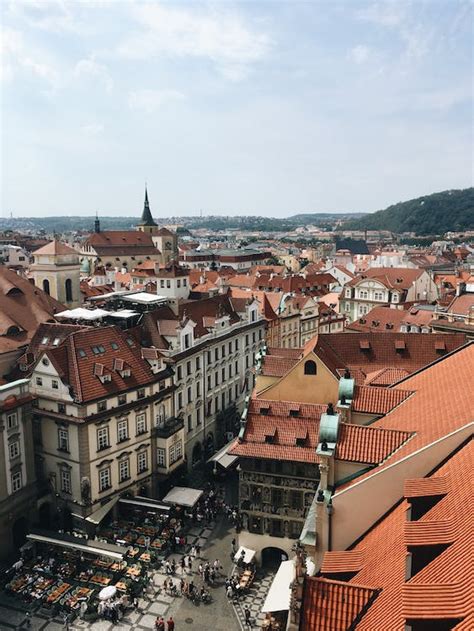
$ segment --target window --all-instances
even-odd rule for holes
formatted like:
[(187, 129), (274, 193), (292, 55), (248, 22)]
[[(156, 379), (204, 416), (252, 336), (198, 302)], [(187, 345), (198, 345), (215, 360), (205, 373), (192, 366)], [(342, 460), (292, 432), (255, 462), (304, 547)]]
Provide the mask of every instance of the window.
[(316, 364), (313, 360), (309, 360), (305, 362), (304, 367), (304, 374), (307, 375), (316, 375), (317, 373), (317, 368)]
[(36, 385), (41, 386), (43, 385), (42, 378), (40, 377), (36, 377), (35, 381)]
[(157, 466), (162, 467), (166, 467), (166, 450), (163, 448), (157, 448)]
[(171, 282), (168, 278), (166, 281), (166, 286), (167, 288), (171, 288)]
[(215, 348), (214, 353), (214, 357), (215, 361), (218, 361), (218, 348)]
[(245, 360), (245, 365), (248, 370), (249, 367), (249, 357), (250, 356), (246, 355)]
[(176, 445), (171, 445), (169, 449), (169, 462), (170, 466), (182, 458), (182, 442), (180, 441), (175, 444)]
[(60, 343), (60, 339), (61, 338), (58, 337), (54, 338), (53, 342), (53, 346), (58, 346)]
[(165, 283), (164, 279), (160, 279), (160, 288), (164, 288), (165, 287)]
[(187, 376), (190, 376), (192, 373), (192, 366), (191, 361), (187, 361), (186, 366), (186, 372)]
[(52, 379), (52, 389), (59, 389), (59, 385), (58, 380), (54, 379)]
[(219, 384), (219, 376), (217, 370), (214, 376), (215, 382), (215, 386), (218, 386)]
[(60, 472), (60, 487), (62, 492), (70, 494), (71, 492), (71, 474), (69, 469), (63, 468), (62, 468)]
[(187, 419), (188, 431), (192, 431), (192, 414), (188, 415)]
[(197, 425), (200, 425), (201, 423), (201, 409), (199, 408), (197, 408), (196, 413), (196, 419)]
[(50, 337), (46, 336), (42, 338), (41, 344), (43, 345), (48, 344), (49, 340), (49, 338)]
[(229, 364), (228, 371), (229, 379), (233, 378), (232, 377), (232, 366), (233, 365)]
[(117, 434), (118, 442), (122, 442), (128, 439), (128, 424), (127, 420), (122, 420), (117, 422)]
[(109, 432), (108, 427), (102, 427), (104, 428), (99, 428), (97, 431), (97, 451), (105, 449), (109, 447)]
[(186, 349), (190, 348), (191, 338), (190, 334), (185, 334), (184, 337), (184, 348)]
[(235, 351), (238, 351), (239, 349), (239, 340), (237, 337), (234, 342)]
[(19, 472), (12, 473), (11, 476), (11, 483), (12, 493), (16, 492), (22, 488), (22, 475), (21, 471), (17, 471)]
[(178, 366), (177, 369), (177, 379), (180, 380), (182, 379), (182, 366)]
[(64, 428), (58, 428), (58, 450), (66, 452), (69, 452), (69, 436), (68, 429)]
[(138, 435), (142, 434), (146, 432), (146, 418), (145, 414), (140, 414), (136, 416), (136, 434)]
[(232, 352), (232, 343), (233, 342), (229, 341), (228, 346), (228, 351), (230, 355)]
[(108, 489), (111, 488), (111, 473), (110, 466), (99, 471), (99, 490), (100, 492)]
[(187, 402), (190, 403), (192, 402), (192, 388), (190, 385), (187, 389)]
[(118, 350), (119, 347), (117, 343), (113, 341), (111, 343), (111, 348), (114, 350)]
[(211, 351), (207, 351), (207, 360), (208, 364), (212, 363), (212, 355)]
[(65, 282), (65, 286), (66, 302), (71, 302), (73, 299), (72, 283), (71, 279), (67, 278)]
[(235, 369), (235, 374), (238, 375), (239, 370), (238, 361), (235, 361), (234, 367)]
[(128, 458), (125, 459), (120, 461), (119, 464), (119, 482), (127, 481), (130, 477), (130, 463)]
[(252, 342), (255, 343), (256, 341), (256, 335), (255, 330), (252, 334)]
[(126, 394), (122, 394), (118, 396), (118, 405), (122, 405), (126, 404), (127, 400), (127, 396)]
[(20, 445), (19, 441), (16, 441), (9, 443), (8, 447), (9, 451), (9, 456), (10, 460), (12, 460), (20, 456)]
[(200, 357), (197, 357), (196, 360), (196, 371), (199, 371), (201, 366), (200, 363)]
[(48, 295), (50, 295), (50, 285), (49, 280), (45, 279), (44, 278), (42, 285), (43, 283), (43, 291)]
[(225, 392), (222, 392), (221, 397), (221, 409), (224, 410), (226, 406), (225, 399)]
[(62, 403), (58, 403), (57, 405), (58, 409), (58, 413), (65, 414), (66, 412), (66, 404)]
[(224, 383), (226, 378), (225, 373), (225, 367), (223, 367), (221, 371), (221, 378), (223, 383)]
[(239, 385), (237, 384), (235, 384), (235, 399), (237, 400), (239, 396)]
[(248, 346), (249, 344), (249, 335), (246, 335), (245, 338), (245, 345)]
[(147, 454), (146, 450), (141, 452), (137, 454), (137, 470), (138, 474), (142, 473), (148, 469)]
[(137, 399), (145, 398), (145, 388), (140, 388), (137, 393)]
[(201, 395), (201, 383), (199, 380), (196, 384), (196, 395), (198, 399)]
[(107, 401), (105, 400), (101, 400), (103, 401), (99, 401), (97, 405), (97, 410), (98, 412), (102, 412), (107, 410)]
[(84, 349), (80, 348), (79, 347), (78, 352), (79, 357), (83, 358), (87, 356), (86, 351)]
[(178, 409), (182, 408), (183, 406), (183, 397), (181, 392), (179, 392), (178, 395)]
[(186, 287), (187, 285), (187, 280), (185, 279), (183, 279), (183, 287)]
[(180, 279), (177, 279), (177, 288), (180, 288), (181, 287), (181, 283)]
[(208, 375), (207, 380), (207, 386), (208, 390), (211, 390), (212, 386), (212, 384), (211, 375)]

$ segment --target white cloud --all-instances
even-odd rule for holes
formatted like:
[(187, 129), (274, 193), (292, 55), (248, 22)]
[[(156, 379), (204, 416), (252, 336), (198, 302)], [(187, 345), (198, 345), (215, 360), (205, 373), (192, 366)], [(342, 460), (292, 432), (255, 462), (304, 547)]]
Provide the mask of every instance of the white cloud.
[(106, 66), (96, 61), (92, 56), (88, 58), (82, 59), (76, 63), (73, 73), (78, 78), (84, 77), (97, 79), (103, 83), (107, 92), (111, 92), (114, 84), (112, 79)]
[(406, 13), (406, 4), (397, 0), (384, 0), (379, 2), (374, 2), (366, 8), (357, 11), (357, 15), (358, 19), (376, 24), (381, 26), (390, 27), (395, 27), (401, 24), (405, 17)]
[(369, 47), (364, 45), (358, 45), (354, 47), (349, 51), (349, 56), (354, 62), (358, 64), (362, 64), (366, 62), (369, 58), (371, 54), (371, 51)]
[(37, 51), (29, 50), (21, 33), (12, 29), (4, 29), (0, 31), (0, 79), (4, 81), (12, 80), (18, 72), (25, 72), (28, 74), (39, 77), (49, 83), (51, 87), (56, 87), (58, 80), (58, 72), (53, 66), (41, 60), (41, 55)]
[(118, 51), (122, 56), (133, 59), (145, 59), (170, 56), (177, 57), (193, 57), (207, 59), (213, 62), (223, 75), (233, 80), (239, 80), (247, 74), (251, 65), (264, 57), (270, 49), (271, 41), (267, 34), (251, 30), (239, 15), (229, 10), (213, 10), (198, 8), (171, 7), (154, 4), (135, 6), (132, 10), (132, 16), (141, 25), (141, 30), (130, 37), (119, 46)]
[(98, 123), (92, 123), (81, 126), (81, 131), (85, 134), (89, 136), (97, 136), (101, 134), (104, 130), (104, 126), (102, 124)]
[(131, 110), (136, 110), (143, 111), (147, 113), (151, 113), (157, 110), (167, 103), (175, 101), (181, 101), (185, 99), (185, 95), (179, 91), (173, 90), (156, 90), (142, 89), (144, 90), (133, 91), (129, 93), (128, 103)]
[(15, 19), (20, 19), (30, 27), (50, 32), (58, 33), (67, 32), (80, 32), (82, 29), (74, 14), (75, 3), (63, 0), (11, 0), (8, 4), (8, 11), (11, 17)]

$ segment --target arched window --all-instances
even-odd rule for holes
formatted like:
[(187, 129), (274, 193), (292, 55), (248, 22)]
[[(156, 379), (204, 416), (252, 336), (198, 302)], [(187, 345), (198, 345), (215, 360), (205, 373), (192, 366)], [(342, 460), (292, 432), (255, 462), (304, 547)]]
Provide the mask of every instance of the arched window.
[(50, 295), (50, 285), (49, 280), (45, 279), (44, 279), (42, 284), (43, 286), (43, 290), (46, 294)]
[(66, 302), (72, 302), (73, 298), (72, 285), (72, 281), (68, 278), (65, 282)]
[(312, 360), (309, 360), (305, 362), (304, 367), (304, 374), (307, 375), (316, 375), (317, 371), (316, 363)]

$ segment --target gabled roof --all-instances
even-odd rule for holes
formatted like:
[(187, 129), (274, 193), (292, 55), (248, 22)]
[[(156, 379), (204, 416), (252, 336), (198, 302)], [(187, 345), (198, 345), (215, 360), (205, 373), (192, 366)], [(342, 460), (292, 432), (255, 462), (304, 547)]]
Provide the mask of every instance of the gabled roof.
[(68, 245), (55, 239), (54, 240), (42, 247), (34, 251), (33, 254), (34, 256), (39, 255), (79, 255), (79, 253)]
[(296, 364), (298, 360), (296, 360), (290, 357), (282, 357), (275, 355), (266, 355), (262, 364), (261, 373), (263, 376), (276, 377), (281, 377), (290, 371)]
[(66, 307), (30, 282), (4, 266), (0, 264), (0, 354), (5, 352), (12, 351), (27, 344), (32, 337), (40, 323), (55, 320), (54, 314), (63, 311)]
[(361, 463), (372, 464), (380, 464), (413, 435), (412, 433), (376, 427), (341, 423), (339, 427), (338, 439), (336, 445), (335, 458), (339, 460)]
[(387, 413), (401, 403), (413, 393), (409, 391), (373, 386), (362, 386), (356, 385), (354, 389), (354, 395), (352, 401), (352, 411), (358, 412), (382, 415)]
[[(260, 399), (251, 399), (249, 406), (244, 436), (230, 452), (234, 455), (259, 458), (300, 462), (316, 463), (320, 460), (316, 454), (316, 448), (318, 443), (319, 423), (321, 415), (326, 411), (326, 406), (313, 404), (297, 404), (288, 402)], [(297, 441), (304, 441), (303, 445), (297, 445)], [(270, 442), (265, 437), (272, 437)]]
[[(432, 495), (428, 481), (440, 479), (441, 484), (434, 484), (439, 501), (427, 505), (427, 511), (415, 521), (407, 521), (408, 500), (404, 499), (385, 517), (373, 527), (351, 551), (338, 553), (342, 555), (360, 555), (357, 567), (339, 562), (339, 572), (357, 572), (347, 584), (367, 585), (381, 590), (379, 595), (355, 627), (359, 631), (372, 631), (380, 629), (403, 631), (407, 620), (442, 621), (461, 620), (449, 627), (458, 631), (474, 628), (474, 550), (472, 542), (474, 520), (472, 498), (472, 465), (474, 461), (474, 446), (471, 440), (450, 457), (439, 469), (426, 479), (407, 481), (405, 488), (410, 497), (414, 496), (410, 488)], [(419, 546), (432, 546), (432, 560), (427, 559), (422, 568), (408, 579), (406, 562), (408, 547), (414, 554)], [(322, 568), (323, 573), (333, 573), (331, 558), (335, 553), (326, 553)]]
[(377, 386), (388, 386), (396, 383), (410, 374), (407, 370), (396, 368), (385, 368), (367, 374), (364, 385)]
[[(472, 376), (474, 372), (474, 344), (472, 342), (413, 374), (394, 386), (393, 389), (414, 392), (404, 402), (373, 423), (371, 427), (376, 427), (414, 433), (411, 439), (405, 443), (374, 471), (394, 463), (473, 421)], [(354, 482), (350, 481), (338, 488), (342, 491)], [(370, 472), (355, 479), (358, 481), (372, 474)]]
[(152, 255), (160, 255), (153, 242), (151, 235), (148, 233), (136, 230), (128, 231), (103, 231), (96, 233), (92, 233), (83, 244), (92, 247), (98, 255), (120, 256), (135, 255), (141, 256)]
[(307, 577), (305, 581), (301, 623), (300, 624), (300, 631), (349, 631), (355, 628), (354, 625), (378, 595), (379, 590), (363, 585), (349, 584), (345, 582), (318, 577)]
[[(141, 387), (156, 381), (156, 377), (151, 370), (148, 364), (142, 357), (140, 348), (128, 333), (114, 326), (95, 328), (90, 327), (72, 333), (56, 348), (47, 349), (45, 353), (57, 369), (63, 382), (71, 388), (72, 395), (77, 402), (83, 403), (100, 399), (122, 392)], [(96, 365), (101, 364), (105, 372), (111, 373), (111, 381), (101, 381), (98, 376)], [(117, 368), (118, 359), (130, 368), (131, 373), (128, 377), (122, 376)]]
[(388, 330), (399, 331), (402, 324), (420, 326), (428, 326), (433, 316), (433, 312), (426, 309), (421, 309), (414, 306), (407, 310), (393, 309), (387, 306), (375, 307), (366, 314), (345, 327), (352, 331), (360, 331), (375, 332)]
[(401, 268), (369, 268), (348, 282), (346, 286), (354, 286), (367, 279), (374, 279), (379, 281), (386, 287), (390, 289), (395, 289), (401, 291), (408, 290), (413, 284), (426, 270), (421, 269)]

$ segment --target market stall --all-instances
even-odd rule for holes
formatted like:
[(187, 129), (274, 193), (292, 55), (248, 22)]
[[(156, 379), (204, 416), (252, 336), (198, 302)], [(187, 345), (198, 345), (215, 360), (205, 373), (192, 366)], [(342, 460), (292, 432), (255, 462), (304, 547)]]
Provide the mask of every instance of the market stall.
[(234, 556), (234, 562), (237, 564), (243, 564), (247, 565), (251, 564), (254, 560), (257, 551), (244, 547), (245, 546), (240, 546), (238, 550)]
[(162, 501), (167, 504), (174, 504), (192, 509), (198, 502), (204, 492), (203, 490), (186, 487), (175, 486), (165, 497)]

